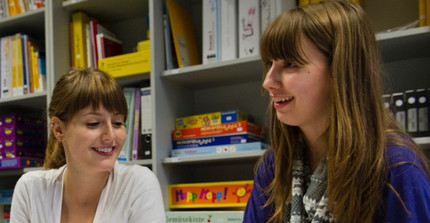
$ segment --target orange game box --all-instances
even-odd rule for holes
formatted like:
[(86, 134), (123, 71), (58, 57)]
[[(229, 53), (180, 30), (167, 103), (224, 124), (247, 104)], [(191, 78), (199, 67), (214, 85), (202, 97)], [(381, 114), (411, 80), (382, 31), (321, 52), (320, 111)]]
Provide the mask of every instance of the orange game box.
[(223, 135), (241, 133), (247, 132), (263, 136), (263, 132), (262, 127), (256, 124), (252, 123), (248, 121), (239, 121), (217, 125), (207, 126), (195, 128), (179, 129), (174, 129), (172, 136), (172, 140), (188, 139), (202, 137), (218, 135)]

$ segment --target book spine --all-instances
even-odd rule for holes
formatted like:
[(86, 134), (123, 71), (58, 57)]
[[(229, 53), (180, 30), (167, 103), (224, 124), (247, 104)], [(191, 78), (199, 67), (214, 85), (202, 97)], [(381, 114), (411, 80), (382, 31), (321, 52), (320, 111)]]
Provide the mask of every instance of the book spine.
[(426, 12), (427, 10), (426, 5), (428, 1), (429, 0), (418, 0), (418, 7), (419, 25), (420, 27), (428, 25), (427, 24), (427, 18)]
[(138, 160), (139, 156), (139, 150), (140, 142), (139, 144), (140, 136), (140, 118), (141, 102), (141, 98), (140, 89), (136, 87), (135, 92), (135, 102), (133, 126), (133, 132), (132, 149), (131, 160)]
[(152, 98), (151, 91), (150, 87), (144, 87), (140, 89), (141, 97), (141, 144), (142, 158), (144, 159), (148, 159), (152, 157), (152, 130), (153, 126), (152, 115)]
[(126, 122), (125, 127), (126, 125), (126, 131), (127, 135), (122, 149), (118, 158), (118, 161), (130, 161), (131, 157), (132, 136), (133, 132), (134, 115), (135, 97), (135, 88), (129, 87), (123, 89), (124, 95), (126, 99), (128, 108), (128, 113)]
[(416, 92), (413, 90), (409, 90), (405, 91), (406, 112), (407, 122), (407, 132), (413, 137), (419, 136), (418, 135), (418, 120), (417, 101)]
[(259, 0), (239, 0), (239, 25), (238, 23), (239, 31), (239, 56), (240, 58), (252, 56), (257, 56), (259, 53), (260, 24), (260, 7)]
[(430, 126), (429, 112), (430, 102), (430, 88), (429, 90), (425, 89), (417, 89), (416, 91), (417, 95), (417, 99), (418, 103), (417, 107), (418, 111), (418, 135), (419, 137), (423, 137), (430, 136), (429, 126)]
[(6, 98), (11, 96), (11, 60), (12, 44), (12, 40), (10, 36), (6, 36), (1, 38), (1, 52), (0, 50), (1, 55), (0, 59), (1, 67), (1, 98)]
[(86, 25), (89, 21), (89, 18), (85, 13), (81, 12), (77, 12), (72, 14), (73, 35), (73, 47), (75, 66), (77, 68), (86, 68), (88, 67), (87, 60), (87, 56), (86, 33)]
[(238, 23), (237, 4), (237, 0), (220, 0), (220, 31), (221, 31), (220, 35), (221, 41), (220, 40), (221, 48), (221, 61), (236, 59), (238, 56), (238, 41), (237, 37), (238, 33), (237, 27)]
[(24, 35), (21, 36), (21, 53), (22, 67), (23, 85), (23, 94), (27, 94), (30, 93), (30, 78), (28, 68), (28, 61), (27, 46), (28, 36), (24, 34)]
[(406, 115), (405, 101), (404, 94), (403, 92), (396, 92), (398, 93), (393, 93), (392, 98), (393, 96), (393, 108), (395, 117), (399, 125), (399, 127), (406, 131), (406, 126), (407, 122)]
[(219, 31), (220, 24), (219, 14), (220, 8), (220, 0), (203, 0), (202, 6), (203, 16), (203, 28), (202, 26), (203, 32), (202, 31), (203, 39), (203, 46), (202, 61), (204, 65), (211, 62), (216, 62), (220, 61), (219, 46), (220, 48), (219, 41), (220, 29)]

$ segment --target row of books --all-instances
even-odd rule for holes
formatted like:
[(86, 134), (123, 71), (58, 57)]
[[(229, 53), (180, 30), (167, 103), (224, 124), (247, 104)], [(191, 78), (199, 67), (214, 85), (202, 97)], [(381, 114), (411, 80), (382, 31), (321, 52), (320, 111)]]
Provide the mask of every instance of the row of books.
[(152, 156), (152, 99), (150, 87), (135, 88), (133, 87), (127, 87), (123, 89), (125, 97), (127, 101), (128, 109), (128, 117), (126, 121), (126, 125), (127, 137), (120, 154), (118, 158), (119, 161), (126, 161), (142, 159), (150, 159)]
[(42, 166), (46, 143), (46, 126), (42, 120), (31, 116), (19, 114), (8, 114), (4, 115), (0, 115), (0, 169), (6, 169)]
[(139, 41), (136, 46), (137, 52), (123, 53), (122, 42), (118, 37), (116, 33), (112, 31), (109, 27), (88, 15), (85, 12), (79, 11), (72, 14), (72, 20), (70, 24), (70, 54), (72, 67), (80, 68), (95, 67), (108, 73), (116, 78), (121, 77), (134, 75), (138, 74), (149, 73), (150, 69), (150, 40)]
[(239, 110), (230, 110), (183, 117), (176, 119), (176, 127), (172, 134), (172, 139), (173, 149), (170, 156), (174, 157), (215, 154), (224, 153), (231, 153), (244, 151), (259, 150), (266, 149), (268, 146), (264, 143), (265, 139), (263, 128), (256, 124), (249, 121), (247, 113)]
[(401, 128), (408, 132), (412, 137), (425, 137), (430, 136), (430, 132), (429, 128), (430, 124), (430, 115), (429, 111), (430, 107), (430, 87), (429, 89), (425, 89), (407, 90), (403, 92), (397, 92), (392, 94), (388, 94), (384, 95), (385, 104), (393, 113), (395, 117)]
[(227, 223), (242, 223), (243, 221), (244, 211), (240, 211), (236, 210), (237, 211), (166, 211), (166, 222), (204, 222), (208, 222), (208, 223), (212, 222), (216, 223), (220, 222)]
[(96, 19), (91, 17), (84, 12), (80, 11), (72, 13), (70, 27), (70, 41), (71, 63), (72, 67), (81, 68), (93, 67), (98, 68), (98, 60), (104, 58), (111, 56), (122, 54), (122, 42), (118, 39), (117, 34), (112, 31), (105, 25), (101, 23)]
[(0, 18), (5, 18), (5, 17), (17, 15), (28, 11), (39, 9), (39, 8), (43, 8), (45, 4), (45, 0), (0, 0)]
[(296, 0), (290, 0), (286, 1), (280, 0), (238, 0), (202, 0), (202, 50), (201, 55), (197, 49), (197, 43), (192, 23), (192, 16), (187, 10), (173, 0), (167, 0), (167, 12), (165, 15), (164, 24), (166, 59), (166, 68), (169, 69), (179, 68), (202, 63), (216, 62), (251, 56), (257, 56), (259, 53), (259, 39), (261, 33), (271, 21), (284, 11), (290, 9), (297, 7)]
[(1, 82), (0, 89), (1, 93), (0, 98), (4, 98), (23, 95), (38, 92), (44, 91), (46, 83), (46, 63), (44, 50), (30, 37), (26, 34), (18, 33), (10, 36), (5, 36), (0, 38), (0, 78)]

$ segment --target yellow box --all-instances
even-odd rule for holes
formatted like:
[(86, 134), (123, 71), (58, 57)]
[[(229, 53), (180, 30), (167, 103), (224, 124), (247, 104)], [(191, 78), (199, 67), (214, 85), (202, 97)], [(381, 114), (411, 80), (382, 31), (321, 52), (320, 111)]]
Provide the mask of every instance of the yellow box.
[(146, 40), (138, 42), (137, 49), (137, 51), (143, 51), (150, 50), (150, 42), (149, 40)]
[(199, 128), (207, 126), (211, 126), (240, 121), (247, 121), (248, 117), (247, 113), (239, 110), (228, 110), (230, 111), (225, 111), (209, 113), (202, 114), (177, 118), (176, 119), (176, 124), (175, 126), (176, 130), (184, 129), (189, 128)]
[(250, 196), (253, 185), (253, 180), (247, 180), (245, 181), (230, 181), (222, 182), (200, 183), (181, 184), (169, 185), (169, 208), (212, 208), (229, 207), (233, 208), (238, 207), (245, 207)]
[(108, 73), (116, 78), (119, 77), (130, 76), (150, 72), (150, 53), (149, 49), (144, 51), (141, 51), (130, 53), (104, 58), (99, 60), (99, 69)]

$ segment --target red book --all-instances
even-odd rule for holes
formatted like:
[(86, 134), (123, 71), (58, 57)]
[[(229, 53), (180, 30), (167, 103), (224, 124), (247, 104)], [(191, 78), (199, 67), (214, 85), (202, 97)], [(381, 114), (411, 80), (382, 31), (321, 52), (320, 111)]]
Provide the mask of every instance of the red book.
[(97, 41), (97, 46), (99, 58), (97, 59), (100, 59), (108, 57), (122, 54), (122, 42), (119, 40), (115, 38), (102, 33), (99, 34), (98, 33), (96, 37)]

